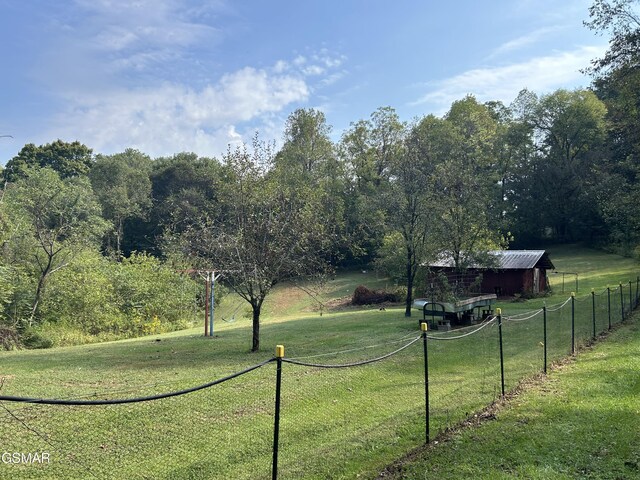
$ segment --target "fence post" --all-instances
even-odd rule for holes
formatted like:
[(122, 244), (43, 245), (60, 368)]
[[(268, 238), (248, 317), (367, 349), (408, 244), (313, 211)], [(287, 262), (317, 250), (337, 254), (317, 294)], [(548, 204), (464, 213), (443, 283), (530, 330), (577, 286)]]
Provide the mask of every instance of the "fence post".
[(632, 290), (632, 283), (633, 282), (629, 281), (629, 286), (630, 297), (629, 299), (630, 305), (629, 314), (630, 312), (630, 315), (633, 310)]
[(575, 292), (571, 292), (571, 354), (573, 355), (575, 352)]
[(608, 329), (611, 330), (611, 293), (610, 288), (607, 284), (607, 289), (608, 309)]
[(498, 319), (499, 342), (500, 352), (500, 359), (501, 381), (501, 387), (502, 399), (505, 395), (505, 386), (504, 365), (503, 344), (502, 327), (502, 323), (501, 308), (496, 308), (496, 311)]
[(592, 314), (593, 334), (593, 340), (595, 340), (596, 336), (596, 320), (595, 299), (595, 290), (593, 287), (591, 292), (592, 298)]
[(276, 378), (275, 411), (274, 420), (274, 430), (273, 451), (272, 474), (272, 480), (276, 480), (277, 478), (278, 455), (279, 433), (280, 411), (281, 385), (282, 359), (284, 356), (284, 345), (276, 345), (276, 359), (277, 363)]
[(543, 307), (543, 340), (544, 362), (544, 366), (543, 370), (546, 375), (547, 371), (547, 312), (546, 301)]
[(620, 291), (621, 307), (621, 322), (624, 321), (624, 301), (623, 286), (621, 282), (620, 281), (619, 287)]
[(428, 364), (427, 334), (428, 328), (428, 324), (425, 322), (421, 322), (421, 328), (423, 341), (424, 363), (425, 391), (425, 432), (426, 444), (428, 444), (430, 440), (430, 418), (429, 395), (429, 387)]

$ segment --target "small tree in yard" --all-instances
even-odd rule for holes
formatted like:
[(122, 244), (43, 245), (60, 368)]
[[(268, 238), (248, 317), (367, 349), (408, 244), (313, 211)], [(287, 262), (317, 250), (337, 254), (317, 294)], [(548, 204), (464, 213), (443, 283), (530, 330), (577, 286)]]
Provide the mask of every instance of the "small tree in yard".
[(108, 225), (100, 216), (100, 208), (94, 197), (88, 179), (84, 177), (67, 178), (63, 179), (50, 167), (26, 171), (26, 177), (8, 188), (5, 198), (9, 215), (13, 220), (15, 226), (7, 243), (9, 251), (4, 252), (6, 263), (20, 266), (34, 276), (36, 284), (28, 323), (32, 323), (37, 316), (40, 303), (45, 287), (50, 276), (70, 263), (74, 257), (86, 247), (95, 246)]
[(274, 286), (282, 281), (315, 274), (323, 271), (326, 246), (325, 229), (318, 192), (308, 185), (288, 183), (282, 183), (281, 177), (273, 167), (273, 156), (271, 147), (255, 139), (252, 152), (245, 146), (227, 152), (224, 158), (224, 177), (220, 186), (220, 202), (215, 212), (210, 212), (206, 219), (188, 229), (182, 237), (188, 253), (204, 265), (214, 267), (224, 272), (225, 283), (252, 306), (252, 351), (259, 351), (260, 318), (263, 302)]

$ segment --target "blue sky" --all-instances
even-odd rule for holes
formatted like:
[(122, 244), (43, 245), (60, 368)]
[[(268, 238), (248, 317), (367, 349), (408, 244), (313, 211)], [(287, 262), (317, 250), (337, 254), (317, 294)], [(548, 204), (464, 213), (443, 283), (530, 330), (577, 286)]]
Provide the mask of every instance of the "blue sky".
[(323, 109), (336, 141), (351, 122), (368, 117), (378, 107), (392, 105), (405, 121), (431, 113), (442, 115), (454, 101), (472, 93), (481, 101), (500, 100), (509, 104), (523, 87), (542, 95), (560, 88), (587, 87), (590, 79), (578, 71), (604, 52), (607, 41), (583, 27), (591, 0), (495, 0), (490, 2), (415, 0), (268, 0), (142, 0), (134, 1), (112, 0), (0, 0), (0, 43), (3, 47), (0, 80), (0, 135), (14, 135), (0, 140), (0, 163), (5, 163), (27, 143), (44, 144), (59, 138), (66, 141), (80, 140), (98, 153), (116, 153), (132, 146), (154, 157), (185, 151), (219, 157), (227, 145), (249, 140), (257, 130), (263, 139), (281, 140), (284, 121), (298, 107)]

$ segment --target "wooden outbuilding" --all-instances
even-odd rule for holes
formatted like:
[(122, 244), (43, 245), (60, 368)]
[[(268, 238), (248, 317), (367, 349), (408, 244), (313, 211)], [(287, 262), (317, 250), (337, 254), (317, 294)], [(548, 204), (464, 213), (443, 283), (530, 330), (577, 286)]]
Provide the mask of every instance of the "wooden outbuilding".
[(451, 258), (445, 258), (427, 265), (432, 275), (440, 273), (446, 275), (450, 283), (462, 283), (468, 286), (474, 285), (477, 290), (484, 293), (494, 293), (498, 296), (510, 296), (518, 294), (537, 294), (545, 292), (549, 286), (547, 274), (547, 270), (554, 270), (554, 266), (545, 250), (504, 250), (488, 252), (494, 259), (492, 267), (484, 267), (473, 265), (460, 272), (455, 269)]

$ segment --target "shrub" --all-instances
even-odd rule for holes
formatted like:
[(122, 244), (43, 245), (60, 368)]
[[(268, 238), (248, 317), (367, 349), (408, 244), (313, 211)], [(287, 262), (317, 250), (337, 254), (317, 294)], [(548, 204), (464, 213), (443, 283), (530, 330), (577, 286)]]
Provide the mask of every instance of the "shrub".
[(125, 321), (125, 317), (119, 308), (113, 281), (113, 269), (118, 268), (116, 264), (103, 257), (97, 252), (87, 251), (78, 256), (72, 264), (52, 275), (44, 295), (40, 310), (41, 316), (40, 320), (44, 324), (60, 324), (66, 329), (79, 329), (87, 334), (94, 335), (107, 331), (117, 331)]
[[(40, 323), (37, 327), (37, 332), (44, 333), (57, 345), (68, 345), (76, 343), (87, 343), (101, 339), (112, 339), (168, 332), (189, 326), (195, 302), (201, 286), (194, 280), (177, 272), (154, 257), (144, 254), (135, 254), (121, 262), (107, 259), (97, 252), (87, 251), (78, 256), (73, 263), (52, 276), (44, 295), (40, 310)], [(29, 340), (29, 346), (42, 343)]]
[(38, 331), (34, 329), (29, 328), (22, 334), (21, 338), (21, 342), (25, 347), (33, 349), (40, 349), (49, 348), (53, 346), (53, 340), (47, 336)]
[(12, 350), (18, 348), (20, 344), (19, 337), (18, 333), (15, 328), (7, 326), (0, 325), (0, 346), (5, 350)]
[(390, 302), (396, 302), (396, 295), (382, 290), (371, 290), (360, 284), (355, 290), (352, 299), (352, 305), (360, 305), (377, 304), (389, 301)]

